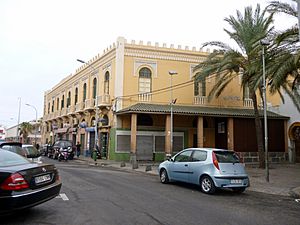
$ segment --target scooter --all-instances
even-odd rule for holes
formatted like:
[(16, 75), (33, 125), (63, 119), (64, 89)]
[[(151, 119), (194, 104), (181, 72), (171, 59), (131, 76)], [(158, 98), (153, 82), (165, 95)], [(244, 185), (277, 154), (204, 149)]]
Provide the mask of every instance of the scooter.
[(58, 161), (65, 160), (63, 161), (67, 161), (69, 157), (69, 148), (67, 149), (60, 148), (58, 156)]

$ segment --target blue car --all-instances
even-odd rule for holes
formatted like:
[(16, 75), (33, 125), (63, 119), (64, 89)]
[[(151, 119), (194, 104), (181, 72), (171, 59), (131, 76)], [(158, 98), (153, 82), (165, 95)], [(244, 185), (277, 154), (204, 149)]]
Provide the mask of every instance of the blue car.
[(209, 148), (189, 148), (181, 151), (169, 159), (160, 164), (158, 170), (160, 176), (160, 180), (163, 184), (173, 181), (178, 181), (200, 185), (201, 191), (208, 194), (212, 194), (219, 188), (229, 188), (236, 192), (240, 193), (244, 192), (247, 187), (249, 187), (250, 182), (244, 166), (240, 161), (238, 155), (233, 151)]

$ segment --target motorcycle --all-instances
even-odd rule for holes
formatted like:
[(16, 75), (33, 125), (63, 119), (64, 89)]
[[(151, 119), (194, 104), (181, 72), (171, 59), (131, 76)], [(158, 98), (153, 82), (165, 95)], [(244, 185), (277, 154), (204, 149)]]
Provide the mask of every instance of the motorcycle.
[(60, 161), (62, 160), (67, 161), (70, 155), (70, 149), (72, 152), (72, 150), (69, 146), (67, 149), (61, 148), (60, 148), (58, 156), (58, 160)]

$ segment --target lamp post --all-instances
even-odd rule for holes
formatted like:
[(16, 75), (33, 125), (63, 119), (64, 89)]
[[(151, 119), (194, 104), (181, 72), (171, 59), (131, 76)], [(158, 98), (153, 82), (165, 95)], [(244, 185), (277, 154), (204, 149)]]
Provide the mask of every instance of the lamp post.
[(173, 79), (173, 75), (179, 74), (175, 71), (169, 71), (170, 79), (170, 112), (171, 116), (170, 127), (170, 151), (169, 155), (166, 156), (171, 156), (171, 155), (173, 151), (173, 89), (172, 85)]
[(267, 40), (261, 40), (260, 43), (262, 46), (262, 57), (263, 75), (263, 102), (264, 120), (264, 134), (265, 154), (265, 163), (266, 181), (269, 182), (269, 172), (268, 155), (268, 139), (267, 120), (267, 109), (266, 88), (266, 84), (265, 65), (265, 47), (269, 45), (271, 43)]
[[(98, 109), (98, 97), (96, 93), (95, 100), (95, 104), (96, 108), (95, 115), (95, 124), (94, 128), (95, 132), (95, 137), (94, 150), (97, 151), (98, 137), (98, 121), (99, 119), (98, 112), (99, 114)], [(86, 64), (92, 69), (94, 74), (98, 73), (97, 72), (97, 70), (90, 64), (89, 63), (79, 59), (76, 60), (81, 63)]]
[[(38, 121), (37, 120), (37, 113), (38, 115), (36, 107), (32, 105), (26, 103), (25, 105), (31, 107), (35, 110), (36, 116), (36, 122), (35, 124), (36, 126)], [(35, 127), (35, 145), (37, 145), (37, 127)]]
[(19, 99), (19, 105), (18, 114), (17, 129), (17, 133), (16, 134), (17, 138), (17, 142), (21, 141), (20, 140), (19, 136), (20, 132), (19, 131), (20, 119), (21, 105), (21, 98), (17, 98)]

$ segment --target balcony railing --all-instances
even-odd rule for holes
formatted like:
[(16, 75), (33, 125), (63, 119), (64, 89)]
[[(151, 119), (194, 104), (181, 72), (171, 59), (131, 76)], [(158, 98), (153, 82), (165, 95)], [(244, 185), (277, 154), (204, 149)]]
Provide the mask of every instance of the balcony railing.
[(246, 98), (245, 97), (243, 106), (248, 108), (252, 108), (253, 107), (253, 103), (252, 99)]
[(67, 113), (68, 115), (74, 113), (75, 113), (75, 106), (73, 105), (69, 106), (67, 109)]
[(81, 103), (77, 103), (75, 106), (75, 110), (76, 112), (83, 111), (85, 107), (85, 102), (79, 102)]
[(91, 109), (95, 107), (95, 99), (89, 99), (85, 100), (85, 109)]
[(97, 96), (97, 105), (100, 106), (107, 106), (111, 104), (110, 99), (110, 95), (106, 94), (105, 95)]
[(205, 105), (207, 102), (207, 97), (205, 96), (194, 96), (194, 104), (199, 105)]
[(138, 95), (138, 100), (141, 102), (150, 102), (152, 99), (152, 94), (150, 93), (142, 93)]

